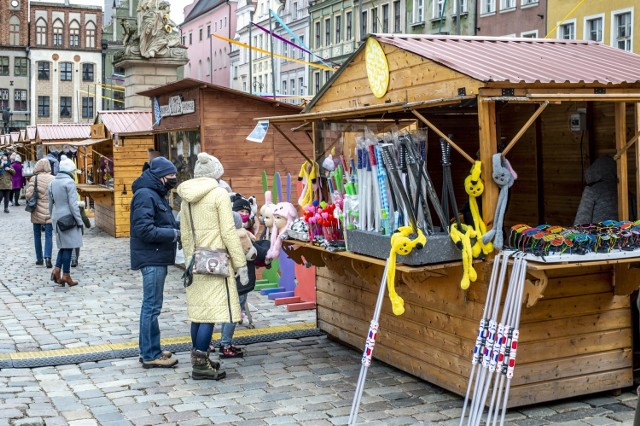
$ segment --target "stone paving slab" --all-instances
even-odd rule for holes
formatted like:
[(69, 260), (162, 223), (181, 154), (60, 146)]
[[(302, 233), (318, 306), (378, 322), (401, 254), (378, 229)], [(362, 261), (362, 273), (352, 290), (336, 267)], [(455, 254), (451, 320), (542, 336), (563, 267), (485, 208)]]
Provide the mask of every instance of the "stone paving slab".
[[(0, 258), (4, 273), (0, 277), (0, 425), (271, 425), (346, 425), (360, 366), (361, 353), (320, 336), (251, 344), (244, 359), (221, 360), (228, 375), (223, 381), (193, 381), (190, 377), (191, 366), (188, 353), (176, 353), (179, 363), (175, 369), (142, 369), (136, 357), (121, 358), (37, 368), (2, 368), (1, 362), (8, 353), (91, 347), (136, 341), (141, 292), (139, 273), (129, 270), (128, 239), (114, 239), (97, 229), (87, 230), (79, 267), (72, 272), (81, 285), (70, 289), (57, 289), (48, 279), (49, 270), (34, 264), (32, 233), (28, 214), (16, 206), (9, 215), (0, 216), (0, 225), (19, 234), (13, 249)], [(369, 370), (359, 417), (359, 422), (374, 425), (395, 425), (432, 424), (458, 426), (463, 398), (376, 361)], [(617, 396), (607, 393), (510, 410), (505, 424), (526, 426), (549, 425), (632, 425), (637, 399), (635, 391), (627, 389)], [(160, 320), (163, 337), (184, 337), (188, 329), (184, 293), (179, 280), (181, 270), (170, 268)], [(315, 311), (287, 312), (285, 306), (276, 306), (264, 296), (252, 293), (249, 299), (254, 308), (254, 322), (259, 327), (315, 322)]]

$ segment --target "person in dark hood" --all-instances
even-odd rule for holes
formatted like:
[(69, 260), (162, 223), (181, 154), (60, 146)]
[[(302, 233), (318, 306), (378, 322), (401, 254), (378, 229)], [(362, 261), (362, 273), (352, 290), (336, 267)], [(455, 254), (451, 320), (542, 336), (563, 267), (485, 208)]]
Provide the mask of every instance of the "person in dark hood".
[(144, 171), (140, 177), (132, 183), (133, 195), (130, 211), (130, 241), (131, 269), (141, 271), (143, 283), (143, 299), (141, 307), (139, 345), (142, 363), (144, 368), (162, 367), (167, 368), (173, 367), (177, 362), (170, 352), (161, 350), (158, 317), (162, 308), (164, 286), (168, 265), (174, 265), (177, 243), (180, 237), (179, 226), (174, 217), (166, 196), (171, 189), (177, 186), (176, 167), (168, 160), (161, 156), (151, 160), (149, 169)]
[(58, 174), (59, 170), (59, 162), (57, 152), (51, 151), (47, 154), (47, 156), (46, 157), (50, 163), (51, 173), (54, 177)]
[(574, 222), (574, 225), (597, 223), (607, 220), (617, 220), (618, 214), (617, 173), (616, 161), (610, 156), (606, 155), (599, 158), (585, 171), (586, 186), (583, 192), (582, 196)]

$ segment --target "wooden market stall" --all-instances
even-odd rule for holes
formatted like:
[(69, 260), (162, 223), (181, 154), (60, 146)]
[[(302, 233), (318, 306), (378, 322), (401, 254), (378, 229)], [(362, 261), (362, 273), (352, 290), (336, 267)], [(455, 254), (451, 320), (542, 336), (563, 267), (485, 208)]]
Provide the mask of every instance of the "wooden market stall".
[[(303, 133), (287, 135), (274, 131), (269, 131), (261, 143), (250, 142), (246, 139), (256, 126), (255, 117), (296, 114), (302, 107), (191, 79), (185, 79), (139, 93), (151, 97), (162, 115), (154, 118), (155, 148), (177, 166), (179, 180), (183, 181), (192, 177), (193, 170), (198, 152), (208, 152), (220, 160), (225, 170), (222, 178), (236, 191), (246, 196), (255, 195), (261, 205), (264, 201), (261, 179), (262, 171), (266, 171), (270, 184), (275, 171), (284, 176), (291, 172), (294, 182), (305, 159), (311, 156), (312, 144), (310, 135)], [(172, 204), (174, 209), (179, 210), (179, 203), (175, 195)]]
[(79, 147), (78, 165), (83, 171), (83, 175), (78, 186), (78, 190), (82, 196), (89, 197), (93, 202), (96, 226), (115, 237), (128, 237), (130, 233), (130, 204), (133, 193), (131, 186), (134, 180), (140, 176), (144, 162), (148, 161), (148, 149), (153, 147), (152, 124), (152, 114), (148, 111), (125, 110), (127, 111), (99, 111), (95, 121), (91, 128), (91, 137), (75, 144)]
[[(436, 188), (442, 188), (439, 138), (445, 138), (453, 148), (453, 182), (459, 207), (466, 201), (463, 182), (475, 157), (482, 161), (485, 188), (482, 198), (482, 217), (491, 225), (499, 190), (491, 180), (491, 156), (500, 150), (520, 176), (513, 187), (505, 225), (509, 227), (517, 223), (572, 225), (584, 184), (582, 173), (601, 154), (617, 154), (619, 219), (629, 219), (629, 192), (640, 193), (637, 175), (640, 149), (632, 147), (640, 132), (640, 56), (591, 42), (556, 40), (407, 35), (372, 35), (319, 92), (302, 114), (267, 118), (271, 124), (282, 125), (301, 121), (314, 127), (314, 151), (319, 162), (326, 146), (325, 131), (365, 122), (374, 126), (381, 120), (413, 120), (414, 126), (428, 129), (428, 168)], [(619, 260), (550, 264), (529, 262), (526, 307), (522, 313), (517, 366), (511, 388), (509, 406), (513, 407), (631, 386), (633, 382), (633, 338), (632, 311), (629, 295), (640, 286), (640, 256)], [(479, 277), (466, 292), (459, 288), (462, 271), (460, 261), (420, 266), (399, 265), (396, 288), (405, 299), (405, 314), (394, 316), (385, 298), (374, 357), (463, 396), (466, 390), (478, 325), (483, 313), (492, 261), (491, 257), (476, 264)], [(334, 338), (358, 349), (363, 348), (386, 260), (348, 252), (329, 252), (316, 246), (288, 240), (289, 252), (319, 266), (317, 281), (317, 326)]]

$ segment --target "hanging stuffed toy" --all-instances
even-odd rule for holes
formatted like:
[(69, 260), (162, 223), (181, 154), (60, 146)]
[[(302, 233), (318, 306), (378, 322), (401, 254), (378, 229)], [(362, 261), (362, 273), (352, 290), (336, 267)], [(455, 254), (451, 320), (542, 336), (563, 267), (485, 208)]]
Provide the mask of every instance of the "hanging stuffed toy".
[(260, 209), (258, 218), (261, 225), (265, 226), (264, 227), (259, 239), (262, 240), (270, 240), (271, 234), (271, 230), (273, 226), (273, 209), (275, 208), (275, 204), (272, 203), (272, 198), (271, 191), (265, 191), (265, 203)]
[(476, 238), (476, 233), (471, 225), (453, 223), (450, 228), (450, 238), (462, 252), (463, 274), (461, 281), (461, 287), (464, 291), (469, 288), (471, 282), (475, 282), (477, 279), (477, 273), (473, 265), (473, 258), (471, 240), (472, 238)]
[(414, 232), (412, 226), (403, 226), (393, 233), (391, 237), (391, 248), (389, 256), (387, 260), (387, 284), (393, 313), (397, 316), (402, 315), (405, 311), (404, 304), (404, 300), (399, 296), (395, 290), (395, 278), (397, 255), (407, 255), (415, 248), (421, 249), (426, 245), (427, 241), (426, 237), (422, 231), (418, 228), (416, 238), (412, 240), (408, 237)]
[(305, 161), (302, 165), (298, 177), (298, 181), (303, 181), (303, 188), (300, 196), (298, 200), (298, 205), (303, 206), (313, 203), (314, 195), (318, 189), (318, 178), (319, 168), (316, 162)]
[(465, 180), (464, 183), (465, 190), (469, 196), (469, 206), (473, 218), (475, 235), (476, 240), (472, 248), (473, 257), (476, 258), (482, 253), (486, 255), (493, 251), (493, 246), (491, 242), (484, 244), (481, 237), (486, 233), (486, 226), (480, 214), (477, 202), (477, 197), (480, 197), (484, 190), (484, 185), (481, 176), (481, 162), (476, 160), (471, 169), (470, 174)]
[(271, 243), (269, 251), (267, 253), (267, 259), (275, 259), (279, 257), (282, 241), (286, 236), (286, 231), (298, 217), (296, 208), (290, 202), (281, 202), (276, 205), (273, 210), (273, 224), (271, 232)]
[(493, 169), (492, 177), (495, 182), (500, 188), (500, 192), (495, 212), (493, 224), (493, 228), (482, 237), (483, 244), (488, 244), (492, 239), (494, 248), (501, 250), (504, 244), (503, 225), (504, 218), (508, 201), (509, 189), (514, 183), (517, 178), (517, 175), (506, 158), (502, 158), (502, 154), (498, 153), (493, 155), (492, 159)]

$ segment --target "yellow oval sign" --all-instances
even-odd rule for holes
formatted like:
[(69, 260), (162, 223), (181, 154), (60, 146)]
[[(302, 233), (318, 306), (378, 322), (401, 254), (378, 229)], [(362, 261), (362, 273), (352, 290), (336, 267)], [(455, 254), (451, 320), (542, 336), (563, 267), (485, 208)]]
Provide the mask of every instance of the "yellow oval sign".
[(386, 56), (381, 46), (377, 40), (369, 36), (366, 43), (365, 54), (366, 67), (369, 85), (375, 97), (382, 98), (387, 92), (389, 84), (389, 68)]

